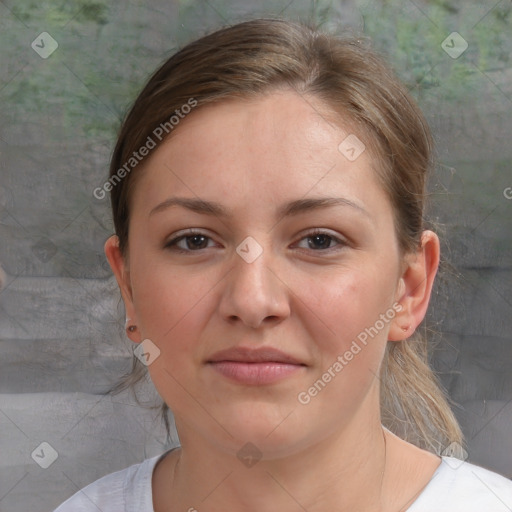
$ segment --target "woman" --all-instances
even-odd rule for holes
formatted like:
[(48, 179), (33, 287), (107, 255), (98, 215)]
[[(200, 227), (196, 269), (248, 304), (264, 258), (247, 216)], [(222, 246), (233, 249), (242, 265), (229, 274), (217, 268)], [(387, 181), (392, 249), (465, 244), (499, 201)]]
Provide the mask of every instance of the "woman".
[(444, 454), (463, 443), (461, 431), (426, 361), (425, 344), (415, 332), (425, 315), (439, 261), (439, 238), (424, 226), (425, 183), (431, 162), (431, 136), (422, 114), (399, 82), (366, 45), (359, 41), (321, 34), (305, 26), (280, 20), (259, 19), (228, 27), (193, 42), (171, 57), (151, 78), (125, 119), (112, 160), (109, 181), (94, 194), (110, 191), (116, 232), (105, 244), (105, 251), (119, 285), (127, 312), (127, 332), (166, 405), (173, 411), (181, 447), (96, 481), (65, 502), (57, 511), (267, 511), (332, 510), (338, 512), (498, 511), (512, 508), (512, 483), (500, 475)]

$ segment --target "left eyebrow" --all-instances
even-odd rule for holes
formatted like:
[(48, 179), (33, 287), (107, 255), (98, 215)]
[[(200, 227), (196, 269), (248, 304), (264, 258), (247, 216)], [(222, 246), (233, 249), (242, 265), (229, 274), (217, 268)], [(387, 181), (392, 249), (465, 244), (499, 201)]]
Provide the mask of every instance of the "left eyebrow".
[[(277, 218), (297, 215), (309, 211), (327, 208), (337, 206), (347, 206), (354, 209), (368, 217), (372, 216), (360, 205), (346, 198), (338, 197), (322, 197), (318, 198), (299, 199), (284, 204), (277, 209), (276, 214)], [(150, 212), (149, 216), (167, 209), (174, 206), (180, 206), (200, 214), (226, 218), (234, 215), (220, 203), (193, 198), (178, 197), (174, 196), (169, 198), (155, 206)]]

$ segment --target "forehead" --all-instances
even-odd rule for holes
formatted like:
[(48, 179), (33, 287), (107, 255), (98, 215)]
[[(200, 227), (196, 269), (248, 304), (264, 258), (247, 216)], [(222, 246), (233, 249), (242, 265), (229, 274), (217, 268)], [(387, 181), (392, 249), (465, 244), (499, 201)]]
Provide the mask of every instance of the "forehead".
[(366, 195), (374, 195), (377, 184), (373, 167), (374, 160), (366, 149), (353, 161), (343, 152), (345, 140), (359, 140), (364, 144), (364, 134), (353, 133), (349, 122), (340, 116), (333, 122), (334, 116), (320, 100), (291, 91), (275, 91), (266, 95), (250, 99), (231, 99), (200, 107), (182, 120), (169, 137), (146, 160), (135, 194), (144, 197), (144, 204), (148, 206), (164, 199), (164, 195), (209, 196), (227, 202), (236, 197), (249, 201), (283, 202), (283, 197), (295, 198), (306, 196), (308, 192), (333, 195), (337, 188), (341, 192), (356, 194), (364, 201)]
[[(292, 91), (275, 91), (255, 98), (232, 98), (201, 107), (183, 120), (178, 128), (169, 139), (168, 143), (174, 146), (173, 151), (177, 154), (188, 153), (188, 157), (209, 155), (212, 160), (217, 156), (225, 157), (238, 151), (249, 156), (266, 154), (274, 160), (280, 155), (284, 158), (289, 157), (291, 153), (308, 153), (310, 149), (331, 151), (336, 148), (336, 141), (343, 129), (333, 124), (324, 112), (328, 109), (316, 99), (300, 95)], [(310, 156), (314, 160), (314, 151)]]

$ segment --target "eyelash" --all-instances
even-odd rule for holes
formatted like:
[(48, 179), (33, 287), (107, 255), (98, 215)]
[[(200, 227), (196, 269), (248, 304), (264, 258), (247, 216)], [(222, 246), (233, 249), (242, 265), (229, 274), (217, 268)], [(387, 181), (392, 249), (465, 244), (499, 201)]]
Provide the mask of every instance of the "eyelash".
[[(195, 237), (196, 236), (201, 236), (211, 240), (211, 238), (205, 234), (198, 231), (191, 230), (185, 235), (180, 235), (172, 239), (165, 244), (164, 248), (183, 254), (203, 251), (204, 249), (193, 250), (177, 248), (176, 244), (182, 240)], [(348, 245), (347, 242), (336, 237), (321, 229), (314, 229), (302, 237), (299, 241), (321, 235), (326, 237), (338, 243), (338, 248), (318, 249), (320, 250), (308, 249), (314, 252), (322, 252), (324, 253), (339, 250)]]

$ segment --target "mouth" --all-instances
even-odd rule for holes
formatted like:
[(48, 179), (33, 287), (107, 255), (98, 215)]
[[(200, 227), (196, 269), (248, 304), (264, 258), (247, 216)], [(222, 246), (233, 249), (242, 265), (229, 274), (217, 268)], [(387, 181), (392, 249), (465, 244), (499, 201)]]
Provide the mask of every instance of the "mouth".
[(270, 347), (255, 349), (249, 349), (241, 347), (237, 347), (230, 349), (218, 352), (206, 361), (207, 365), (211, 366), (214, 370), (230, 380), (249, 385), (259, 385), (270, 384), (278, 381), (304, 370), (308, 366), (292, 356)]

